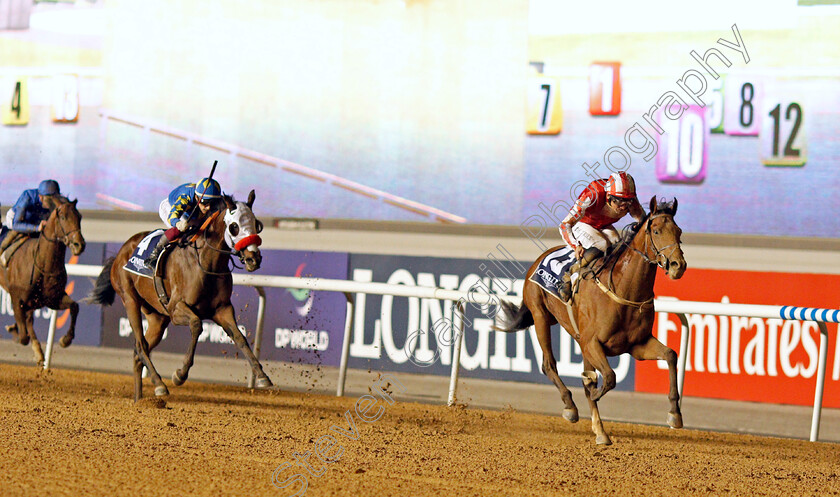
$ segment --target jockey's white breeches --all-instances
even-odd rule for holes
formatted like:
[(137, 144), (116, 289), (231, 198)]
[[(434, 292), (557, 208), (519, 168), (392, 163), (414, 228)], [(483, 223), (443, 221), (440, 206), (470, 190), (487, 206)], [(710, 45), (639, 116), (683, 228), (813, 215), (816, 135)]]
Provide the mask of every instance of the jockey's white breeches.
[(5, 217), (5, 226), (10, 229), (13, 229), (14, 218), (15, 214), (14, 209), (10, 208), (7, 212), (6, 216)]
[(572, 235), (584, 249), (595, 247), (606, 253), (607, 248), (620, 240), (620, 236), (616, 229), (611, 225), (599, 230), (590, 225), (580, 222), (576, 222), (572, 228)]

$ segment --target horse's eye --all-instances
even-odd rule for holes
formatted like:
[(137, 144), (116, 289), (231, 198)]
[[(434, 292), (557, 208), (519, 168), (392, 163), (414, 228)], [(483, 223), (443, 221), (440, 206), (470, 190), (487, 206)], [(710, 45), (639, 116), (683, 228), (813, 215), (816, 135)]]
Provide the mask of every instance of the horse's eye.
[(239, 225), (236, 223), (232, 223), (229, 227), (229, 231), (232, 236), (237, 236), (239, 232)]
[(261, 221), (257, 220), (256, 221), (256, 232), (260, 234), (263, 229), (263, 224)]
[(658, 230), (653, 230), (653, 232), (655, 235), (659, 235), (660, 233), (660, 231)]

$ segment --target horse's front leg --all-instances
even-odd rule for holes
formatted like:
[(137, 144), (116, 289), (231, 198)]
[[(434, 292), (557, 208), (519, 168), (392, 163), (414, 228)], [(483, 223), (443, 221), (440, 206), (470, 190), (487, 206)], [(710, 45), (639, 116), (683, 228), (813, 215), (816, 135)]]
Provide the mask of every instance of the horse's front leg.
[(651, 360), (655, 359), (664, 360), (668, 363), (669, 370), (670, 384), (669, 399), (671, 403), (671, 408), (669, 412), (667, 422), (670, 427), (675, 428), (683, 428), (683, 422), (680, 407), (680, 397), (677, 385), (677, 354), (671, 349), (662, 344), (659, 340), (651, 336), (645, 344), (633, 347), (630, 352), (633, 357), (638, 360)]
[(70, 326), (66, 334), (61, 338), (59, 343), (62, 348), (68, 347), (73, 341), (75, 334), (75, 327), (77, 318), (79, 311), (79, 306), (69, 295), (65, 293), (62, 298), (58, 306), (54, 308), (56, 311), (68, 309), (70, 310)]
[(584, 392), (590, 407), (592, 431), (596, 434), (596, 444), (603, 445), (612, 445), (610, 437), (606, 434), (600, 415), (596, 400), (593, 397), (593, 393), (596, 392), (597, 382), (597, 376), (592, 365), (588, 360), (584, 359), (584, 370), (582, 374), (583, 380)]
[(42, 349), (41, 345), (34, 331), (34, 309), (31, 309), (25, 312), (25, 325), (28, 338), (31, 339), (31, 346), (38, 366), (43, 366), (45, 358)]
[(267, 388), (273, 385), (271, 381), (265, 373), (260, 363), (253, 353), (247, 341), (237, 326), (232, 305), (227, 305), (217, 309), (216, 313), (212, 319), (224, 329), (226, 333), (236, 344), (248, 360), (254, 373), (255, 385), (258, 388)]
[(589, 362), (593, 368), (600, 372), (603, 378), (603, 383), (600, 389), (596, 389), (597, 383), (596, 378), (592, 378), (593, 382), (589, 382), (593, 401), (597, 401), (616, 386), (616, 376), (609, 363), (605, 353), (601, 344), (594, 336), (582, 349), (584, 360)]
[[(610, 445), (612, 443), (603, 426), (597, 405), (597, 401), (607, 392), (613, 389), (616, 384), (616, 375), (609, 364), (601, 344), (594, 336), (582, 349), (584, 364), (583, 381), (585, 393), (589, 402), (592, 413), (592, 428), (596, 436), (596, 444)], [(599, 371), (603, 378), (603, 383), (599, 390), (597, 387), (597, 376), (594, 370)]]
[(29, 342), (29, 338), (27, 333), (27, 329), (25, 325), (25, 313), (18, 299), (14, 298), (14, 296), (10, 294), (14, 303), (13, 308), (15, 323), (6, 326), (6, 330), (13, 336), (14, 340), (22, 345), (27, 345)]
[(182, 368), (173, 372), (172, 379), (173, 383), (177, 386), (181, 385), (188, 379), (189, 371), (193, 365), (196, 345), (199, 337), (202, 332), (202, 321), (198, 316), (187, 304), (182, 301), (178, 301), (172, 311), (172, 319), (175, 324), (189, 326), (191, 334), (191, 341), (187, 351), (184, 357)]

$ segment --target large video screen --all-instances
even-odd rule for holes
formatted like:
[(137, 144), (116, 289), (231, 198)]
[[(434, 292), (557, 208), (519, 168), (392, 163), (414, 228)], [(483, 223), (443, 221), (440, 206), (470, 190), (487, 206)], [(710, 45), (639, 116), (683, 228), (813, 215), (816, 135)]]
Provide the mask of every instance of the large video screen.
[(643, 205), (653, 196), (680, 199), (679, 223), (687, 232), (840, 238), (840, 225), (830, 216), (840, 208), (840, 176), (834, 171), (840, 151), (840, 68), (840, 6), (784, 1), (708, 2), (679, 16), (667, 1), (560, 2), (551, 0), (476, 0), (240, 1), (87, 0), (48, 2), (10, 0), (8, 12), (0, 12), (1, 204), (5, 207), (43, 178), (52, 177), (84, 208), (157, 212), (159, 203), (175, 186), (207, 176), (214, 161), (224, 191), (243, 197), (255, 188), (257, 215), (511, 225), (539, 216), (554, 225), (589, 181), (623, 169), (634, 175)]

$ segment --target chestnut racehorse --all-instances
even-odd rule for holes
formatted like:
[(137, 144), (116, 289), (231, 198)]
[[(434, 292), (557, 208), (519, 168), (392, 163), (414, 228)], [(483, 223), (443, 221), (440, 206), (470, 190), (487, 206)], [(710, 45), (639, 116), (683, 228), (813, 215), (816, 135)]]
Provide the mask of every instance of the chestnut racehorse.
[(30, 342), (38, 364), (43, 365), (44, 356), (33, 327), (34, 310), (44, 307), (56, 310), (69, 309), (71, 320), (69, 329), (59, 342), (62, 347), (67, 347), (73, 342), (79, 306), (66, 292), (67, 278), (65, 263), (66, 248), (70, 247), (72, 253), (77, 256), (84, 251), (85, 242), (80, 229), (81, 215), (76, 208), (76, 200), (71, 202), (64, 197), (57, 197), (48, 206), (50, 214), (39, 236), (26, 240), (11, 256), (6, 267), (0, 269), (0, 284), (10, 295), (16, 324), (5, 327), (22, 346)]
[[(578, 411), (570, 392), (559, 377), (551, 345), (550, 326), (558, 322), (578, 341), (583, 357), (583, 386), (592, 414), (592, 428), (598, 444), (612, 444), (600, 419), (597, 402), (604, 394), (615, 387), (616, 377), (606, 358), (628, 352), (637, 360), (659, 359), (667, 361), (670, 375), (670, 410), (667, 422), (673, 428), (683, 427), (677, 385), (677, 354), (652, 336), (654, 316), (653, 291), (657, 265), (661, 267), (671, 279), (680, 279), (687, 267), (680, 244), (681, 230), (674, 221), (678, 201), (657, 204), (655, 196), (650, 201), (650, 212), (637, 226), (630, 240), (626, 240), (608, 255), (598, 270), (583, 274), (579, 289), (570, 306), (551, 295), (529, 279), (544, 257), (560, 247), (556, 247), (544, 252), (528, 270), (523, 290), (523, 303), (520, 307), (502, 300), (504, 317), (498, 331), (513, 332), (534, 325), (543, 355), (542, 370), (560, 391), (565, 405), (563, 417), (573, 423), (578, 420)], [(596, 370), (603, 376), (603, 385), (598, 389)]]
[[(168, 390), (150, 359), (150, 352), (159, 343), (168, 324), (190, 326), (191, 342), (184, 358), (183, 367), (173, 372), (172, 381), (177, 386), (185, 382), (193, 363), (196, 344), (202, 329), (202, 320), (209, 319), (220, 325), (247, 358), (254, 373), (256, 387), (267, 388), (272, 384), (237, 325), (231, 298), (232, 291), (231, 256), (236, 252), (249, 273), (260, 268), (262, 257), (258, 247), (260, 223), (253, 215), (251, 209), (255, 196), (253, 189), (246, 203), (236, 202), (228, 195), (222, 198), (201, 234), (182, 246), (171, 250), (165, 265), (163, 276), (168, 302), (165, 306), (158, 296), (152, 279), (134, 274), (123, 268), (137, 246), (149, 232), (137, 233), (123, 245), (114, 258), (108, 260), (97, 280), (96, 287), (89, 298), (89, 302), (105, 305), (113, 304), (115, 293), (119, 293), (135, 336), (134, 368), (135, 402), (142, 398), (142, 370), (145, 365), (155, 387), (155, 396), (168, 395)], [(233, 240), (251, 240), (237, 251), (232, 249)], [(149, 323), (144, 335), (141, 311)]]

